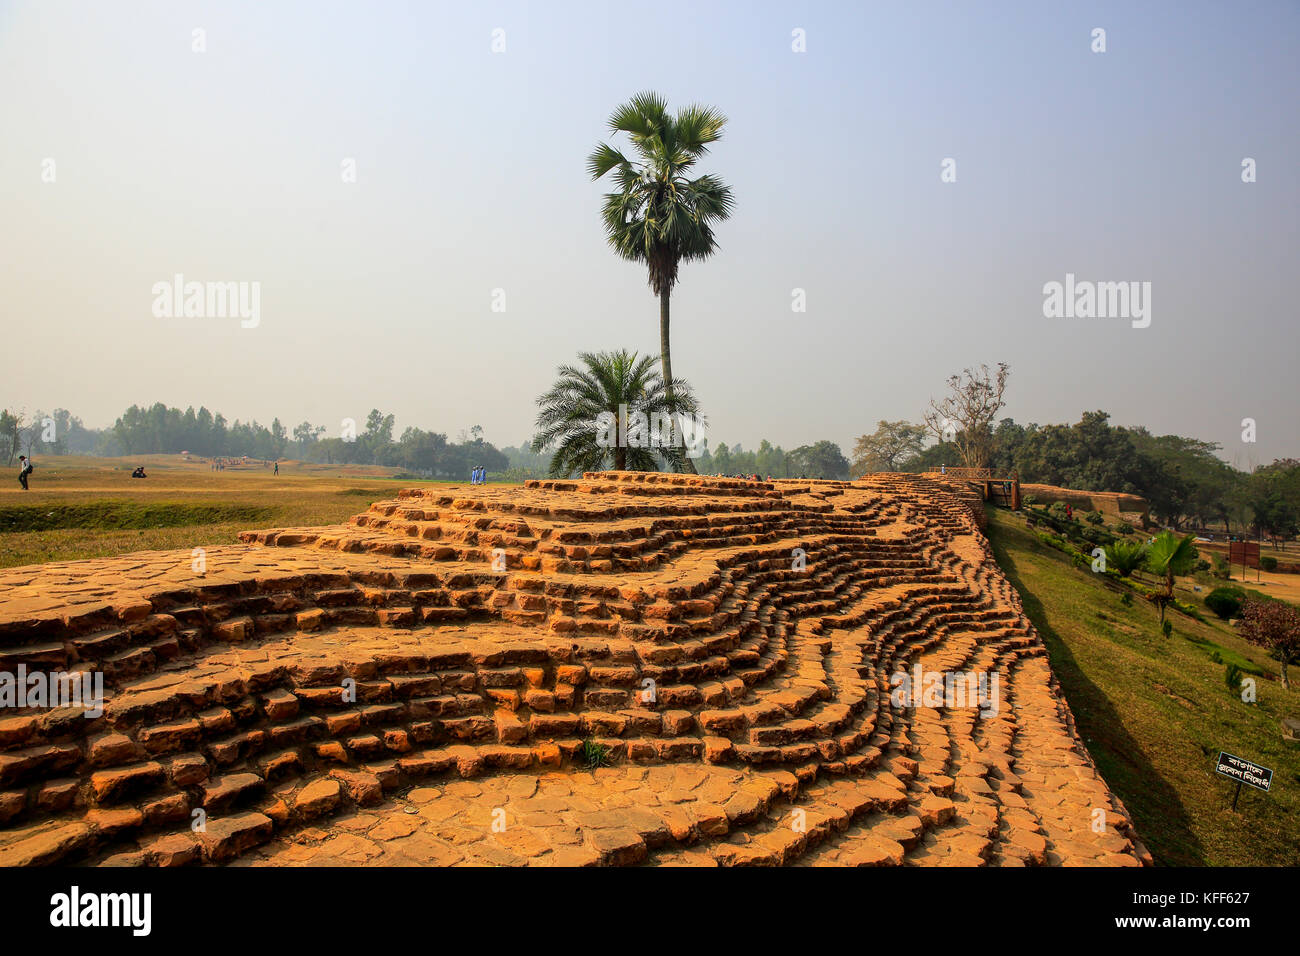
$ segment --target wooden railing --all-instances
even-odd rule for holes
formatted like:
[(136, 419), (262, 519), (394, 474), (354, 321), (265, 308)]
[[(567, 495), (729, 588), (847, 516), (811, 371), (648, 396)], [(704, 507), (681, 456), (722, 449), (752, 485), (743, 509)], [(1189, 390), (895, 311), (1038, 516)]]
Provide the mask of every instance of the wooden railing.
[(925, 474), (965, 480), (973, 480), (986, 481), (995, 479), (992, 470), (987, 468), (979, 468), (955, 467), (947, 467), (941, 471), (937, 469), (932, 469)]

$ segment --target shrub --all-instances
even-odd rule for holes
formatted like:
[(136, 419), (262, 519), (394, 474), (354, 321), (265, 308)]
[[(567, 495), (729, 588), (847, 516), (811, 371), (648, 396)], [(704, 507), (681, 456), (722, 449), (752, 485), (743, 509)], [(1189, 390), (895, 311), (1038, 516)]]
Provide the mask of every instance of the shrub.
[(1230, 662), (1226, 665), (1225, 672), (1225, 683), (1228, 688), (1235, 691), (1240, 688), (1242, 677), (1242, 671), (1239, 665), (1235, 663)]
[(1112, 536), (1108, 534), (1104, 531), (1096, 528), (1084, 528), (1080, 536), (1086, 540), (1095, 544), (1105, 544), (1112, 540)]
[(1202, 559), (1198, 560), (1194, 570), (1198, 573), (1207, 572), (1211, 570), (1211, 565), (1209, 561)]
[(1100, 525), (1104, 524), (1104, 517), (1101, 512), (1095, 511), (1087, 515), (1087, 521), (1094, 525)]
[(1224, 556), (1215, 554), (1212, 558), (1213, 562), (1213, 576), (1222, 580), (1226, 580), (1230, 578), (1230, 570), (1228, 562)]
[(1059, 502), (1055, 502), (1049, 507), (1048, 512), (1052, 517), (1061, 522), (1067, 522), (1067, 513), (1065, 504)]
[(1133, 526), (1128, 521), (1124, 521), (1119, 523), (1115, 529), (1117, 533), (1124, 535), (1132, 534), (1134, 530)]
[(1171, 636), (1173, 628), (1172, 621), (1168, 620), (1162, 621), (1162, 631), (1165, 638), (1167, 639)]
[(1126, 590), (1121, 597), (1121, 604), (1126, 607), (1131, 607), (1133, 602), (1132, 593)]
[(1260, 559), (1260, 565), (1262, 570), (1270, 572), (1276, 571), (1278, 564), (1277, 558), (1270, 556), (1262, 556)]
[(1204, 604), (1222, 620), (1228, 620), (1238, 615), (1246, 597), (1245, 591), (1241, 587), (1217, 587), (1204, 597)]

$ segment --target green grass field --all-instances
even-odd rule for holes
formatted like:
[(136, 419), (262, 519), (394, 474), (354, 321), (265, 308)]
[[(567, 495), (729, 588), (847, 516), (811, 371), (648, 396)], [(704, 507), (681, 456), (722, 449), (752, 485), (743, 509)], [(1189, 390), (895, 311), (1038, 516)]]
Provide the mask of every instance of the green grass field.
[[(238, 532), (252, 528), (310, 526), (337, 523), (367, 508), (372, 501), (394, 496), (402, 486), (467, 483), (394, 480), (395, 468), (282, 463), (280, 476), (257, 464), (214, 473), (205, 462), (183, 462), (177, 455), (115, 459), (66, 456), (40, 459), (26, 493), (18, 486), (15, 468), (9, 482), (0, 487), (0, 567), (107, 556), (138, 551), (235, 543)], [(130, 472), (143, 463), (149, 478), (131, 479)]]
[[(1139, 832), (1158, 862), (1167, 865), (1300, 865), (1300, 795), (1300, 745), (1282, 740), (1279, 719), (1300, 714), (1300, 691), (1281, 688), (1278, 664), (1207, 611), (1205, 623), (1170, 610), (1174, 633), (1168, 640), (1160, 634), (1156, 609), (1138, 597), (1126, 607), (1120, 590), (1087, 569), (1075, 569), (1066, 556), (1041, 543), (1018, 516), (1002, 509), (989, 509), (989, 535), (997, 561), (1022, 596), (1026, 611), (1045, 640), (1052, 666), (1100, 772), (1132, 813)], [(1228, 810), (1235, 784), (1214, 772), (1215, 760), (1221, 749), (1274, 769), (1272, 791), (1266, 794), (1244, 787), (1236, 813)], [(1222, 660), (1244, 661), (1265, 675), (1258, 683), (1258, 703), (1249, 706), (1224, 684), (1225, 665), (1210, 659), (1216, 651)], [(1180, 589), (1179, 598), (1198, 604), (1202, 595)], [(1292, 684), (1300, 677), (1292, 667)]]

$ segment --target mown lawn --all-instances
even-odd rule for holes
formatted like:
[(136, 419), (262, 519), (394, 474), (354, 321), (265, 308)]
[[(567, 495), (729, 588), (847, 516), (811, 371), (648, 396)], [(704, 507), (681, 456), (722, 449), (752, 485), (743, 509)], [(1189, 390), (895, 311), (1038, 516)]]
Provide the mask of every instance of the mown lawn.
[[(1052, 665), (1099, 771), (1131, 811), (1139, 832), (1158, 862), (1165, 865), (1299, 865), (1300, 853), (1300, 745), (1282, 740), (1280, 718), (1300, 715), (1297, 668), (1291, 668), (1292, 690), (1281, 688), (1278, 663), (1205, 610), (1205, 623), (1170, 610), (1175, 633), (1167, 640), (1160, 634), (1156, 610), (1135, 594), (1131, 607), (1123, 604), (1121, 592), (1086, 568), (1076, 570), (1065, 555), (1040, 543), (1018, 515), (994, 507), (989, 510), (989, 535), (997, 561), (1024, 599), (1025, 609), (1046, 643)], [(1244, 787), (1236, 813), (1229, 810), (1235, 784), (1213, 772), (1218, 751), (1224, 750), (1275, 770), (1270, 794)], [(1256, 705), (1247, 705), (1225, 685), (1225, 666), (1210, 659), (1216, 650), (1224, 660), (1245, 660), (1262, 672)], [(1179, 594), (1189, 602), (1202, 595)]]
[[(469, 485), (465, 482), (430, 482), (388, 477), (392, 469), (283, 465), (279, 477), (258, 466), (213, 473), (204, 463), (181, 464), (158, 455), (140, 460), (48, 457), (39, 461), (28, 492), (23, 492), (16, 481), (0, 487), (0, 567), (117, 555), (134, 551), (193, 547), (235, 543), (238, 532), (254, 528), (308, 526), (338, 523), (366, 509), (372, 501), (395, 496), (400, 488), (419, 485)], [(130, 479), (134, 465), (143, 463), (150, 478)]]

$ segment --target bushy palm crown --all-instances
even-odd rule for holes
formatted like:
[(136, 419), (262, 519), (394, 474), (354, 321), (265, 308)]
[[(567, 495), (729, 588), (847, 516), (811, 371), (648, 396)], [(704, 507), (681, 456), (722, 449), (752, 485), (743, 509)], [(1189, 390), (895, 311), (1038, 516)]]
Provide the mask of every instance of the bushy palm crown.
[(1173, 600), (1175, 576), (1188, 574), (1193, 570), (1198, 556), (1192, 535), (1181, 536), (1165, 531), (1156, 536), (1147, 549), (1146, 564), (1149, 571), (1163, 580), (1163, 590), (1153, 597), (1159, 607), (1162, 624), (1164, 620), (1165, 606)]
[(561, 365), (554, 385), (538, 401), (540, 409), (536, 422), (538, 429), (531, 444), (534, 451), (557, 445), (548, 470), (553, 477), (610, 468), (646, 471), (658, 470), (660, 463), (655, 453), (674, 464), (683, 451), (681, 447), (604, 447), (599, 441), (598, 416), (607, 411), (617, 423), (621, 405), (628, 415), (639, 411), (652, 421), (655, 415), (683, 413), (698, 416), (699, 408), (688, 383), (677, 379), (674, 394), (670, 399), (652, 356), (639, 357), (635, 352), (623, 351), (579, 354), (580, 367)]
[(1143, 565), (1147, 557), (1146, 547), (1142, 542), (1125, 540), (1121, 539), (1116, 541), (1104, 549), (1108, 566), (1125, 576), (1130, 576), (1135, 570)]
[(1147, 549), (1147, 566), (1150, 571), (1160, 577), (1171, 580), (1173, 576), (1187, 574), (1193, 569), (1198, 555), (1192, 535), (1180, 537), (1166, 531), (1156, 536)]
[(614, 111), (609, 121), (610, 130), (627, 134), (637, 157), (631, 160), (609, 143), (599, 143), (586, 164), (594, 180), (613, 172), (618, 191), (606, 194), (602, 214), (608, 241), (622, 258), (647, 264), (649, 283), (657, 296), (675, 287), (679, 262), (706, 258), (715, 248), (712, 223), (729, 218), (733, 202), (731, 190), (715, 175), (688, 176), (701, 156), (720, 138), (727, 118), (712, 108), (692, 105), (670, 115), (663, 97), (643, 91)]

